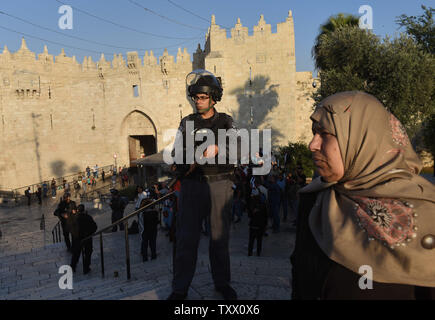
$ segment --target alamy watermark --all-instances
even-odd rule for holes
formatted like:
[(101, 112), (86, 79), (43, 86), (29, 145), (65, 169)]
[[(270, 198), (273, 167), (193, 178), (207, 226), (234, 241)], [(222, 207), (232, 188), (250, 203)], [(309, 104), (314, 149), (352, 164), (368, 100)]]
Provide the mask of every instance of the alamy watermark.
[(361, 14), (363, 14), (359, 19), (359, 28), (361, 29), (365, 29), (372, 30), (373, 28), (373, 11), (371, 6), (369, 5), (363, 5), (359, 7), (359, 11), (357, 11)]
[(255, 163), (261, 163), (264, 165), (253, 168), (253, 175), (263, 175), (268, 174), (271, 168), (271, 129), (265, 129), (261, 131), (263, 140), (260, 148), (260, 129), (217, 129), (218, 138), (217, 141), (218, 152), (217, 157), (212, 156), (210, 157), (205, 156), (205, 151), (211, 146), (216, 144), (216, 134), (211, 130), (206, 128), (202, 129), (194, 129), (194, 121), (187, 121), (185, 130), (186, 134), (184, 139), (181, 131), (174, 129), (164, 130), (163, 143), (173, 142), (164, 149), (163, 158), (166, 164), (191, 164), (196, 163), (201, 165), (206, 164), (216, 164), (216, 157), (217, 159), (217, 164), (249, 164), (251, 160), (255, 158)]
[(363, 265), (359, 267), (358, 273), (363, 275), (361, 276), (358, 283), (360, 289), (363, 290), (369, 289), (373, 289), (373, 271), (371, 266), (367, 265)]
[(73, 271), (70, 265), (62, 265), (59, 269), (58, 273), (61, 274), (65, 274), (61, 276), (58, 282), (59, 288), (63, 290), (68, 289), (72, 290), (73, 288)]
[(64, 14), (59, 18), (58, 23), (59, 28), (63, 30), (68, 29), (70, 30), (73, 29), (73, 10), (71, 6), (67, 5), (63, 5), (59, 7), (58, 12), (60, 14)]

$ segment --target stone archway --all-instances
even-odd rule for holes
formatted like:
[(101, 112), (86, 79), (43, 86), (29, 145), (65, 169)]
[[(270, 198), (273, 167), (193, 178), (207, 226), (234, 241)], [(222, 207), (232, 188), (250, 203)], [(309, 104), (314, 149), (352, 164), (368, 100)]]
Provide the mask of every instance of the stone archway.
[(130, 167), (135, 167), (132, 161), (157, 152), (157, 130), (151, 118), (141, 111), (135, 110), (127, 115), (122, 122), (121, 131), (121, 137), (125, 137), (127, 141), (125, 150), (128, 152), (128, 156)]

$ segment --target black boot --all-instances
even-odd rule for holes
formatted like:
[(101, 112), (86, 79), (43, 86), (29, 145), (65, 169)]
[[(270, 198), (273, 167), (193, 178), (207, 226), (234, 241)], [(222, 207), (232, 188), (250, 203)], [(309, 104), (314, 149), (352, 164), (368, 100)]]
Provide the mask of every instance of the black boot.
[(227, 286), (216, 286), (216, 291), (220, 292), (223, 296), (225, 301), (226, 300), (237, 300), (237, 294), (235, 290), (229, 285), (225, 285)]

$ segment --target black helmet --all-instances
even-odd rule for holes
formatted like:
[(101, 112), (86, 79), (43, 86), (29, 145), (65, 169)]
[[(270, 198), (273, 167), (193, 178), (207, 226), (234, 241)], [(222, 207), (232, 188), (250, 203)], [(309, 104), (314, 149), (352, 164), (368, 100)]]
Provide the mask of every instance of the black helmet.
[(210, 95), (215, 102), (217, 102), (221, 100), (223, 92), (220, 81), (210, 72), (202, 69), (197, 69), (188, 74), (186, 78), (186, 82), (188, 94), (190, 97), (196, 94), (200, 93), (204, 93)]

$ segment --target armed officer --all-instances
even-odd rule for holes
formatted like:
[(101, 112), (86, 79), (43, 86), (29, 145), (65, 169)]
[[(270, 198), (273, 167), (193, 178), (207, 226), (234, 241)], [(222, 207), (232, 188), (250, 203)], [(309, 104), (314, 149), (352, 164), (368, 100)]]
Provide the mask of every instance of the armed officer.
[[(178, 178), (181, 182), (179, 205), (176, 222), (176, 249), (172, 287), (173, 291), (167, 300), (184, 300), (187, 296), (188, 290), (194, 275), (197, 261), (197, 253), (203, 219), (208, 216), (210, 221), (210, 230), (209, 255), (212, 276), (216, 290), (222, 294), (225, 300), (237, 300), (237, 294), (230, 284), (231, 279), (229, 249), (229, 236), (231, 216), (232, 188), (231, 176), (235, 165), (228, 162), (228, 141), (224, 147), (227, 161), (225, 164), (217, 164), (220, 151), (217, 143), (218, 129), (234, 129), (232, 117), (224, 113), (218, 113), (214, 106), (222, 97), (223, 90), (220, 83), (213, 74), (205, 70), (195, 70), (186, 77), (186, 84), (188, 96), (192, 99), (197, 112), (182, 119), (179, 128), (180, 137), (186, 142), (183, 146), (187, 145), (186, 138), (206, 129), (214, 132), (216, 140), (208, 145), (201, 157), (210, 160), (214, 158), (214, 164), (207, 163), (199, 165), (197, 160), (192, 164), (177, 165)], [(184, 148), (184, 160), (188, 157), (191, 152)], [(193, 131), (189, 131), (193, 125)]]

